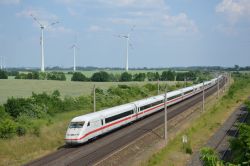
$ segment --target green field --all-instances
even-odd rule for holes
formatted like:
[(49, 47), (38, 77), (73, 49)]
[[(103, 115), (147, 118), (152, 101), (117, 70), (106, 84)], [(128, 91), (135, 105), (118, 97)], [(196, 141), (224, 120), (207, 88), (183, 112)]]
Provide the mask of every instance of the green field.
[[(62, 96), (73, 96), (87, 95), (91, 94), (93, 87), (94, 83), (97, 87), (104, 89), (106, 89), (111, 86), (115, 86), (119, 84), (126, 84), (131, 85), (135, 84), (139, 85), (143, 85), (149, 82), (79, 82), (64, 81), (42, 80), (21, 80), (9, 79), (7, 80), (0, 80), (0, 104), (2, 104), (9, 98), (13, 96), (14, 97), (28, 97), (32, 95), (32, 92), (38, 93), (45, 92), (51, 92), (55, 90), (59, 90)], [(172, 84), (174, 82), (168, 82), (168, 84)], [(150, 82), (151, 83), (157, 83), (155, 82)]]

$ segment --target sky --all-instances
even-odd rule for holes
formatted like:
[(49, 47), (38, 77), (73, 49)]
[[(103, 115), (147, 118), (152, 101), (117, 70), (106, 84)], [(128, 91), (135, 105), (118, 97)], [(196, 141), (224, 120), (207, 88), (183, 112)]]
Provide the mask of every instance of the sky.
[[(30, 15), (34, 16), (45, 26), (44, 35), (45, 66), (50, 67), (54, 66), (67, 67), (73, 67), (73, 51), (71, 47), (75, 42), (77, 46), (76, 66), (116, 67), (125, 67), (126, 47), (126, 39), (117, 37), (120, 35), (130, 34), (129, 58), (129, 67), (155, 67), (218, 66), (233, 66), (236, 64), (242, 66), (250, 66), (250, 0), (35, 0), (0, 0), (0, 54), (3, 58), (5, 67), (41, 67), (41, 50), (40, 39), (41, 31), (39, 26)], [(59, 20), (59, 23), (52, 26), (48, 25)]]

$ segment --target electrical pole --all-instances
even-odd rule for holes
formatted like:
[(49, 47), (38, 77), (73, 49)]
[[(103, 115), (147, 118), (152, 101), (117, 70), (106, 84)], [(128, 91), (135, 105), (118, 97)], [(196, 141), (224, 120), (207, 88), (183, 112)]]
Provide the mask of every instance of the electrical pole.
[(96, 98), (95, 93), (96, 87), (95, 89), (95, 85), (94, 83), (93, 90), (93, 111), (96, 112)]
[(159, 89), (159, 85), (160, 87), (159, 83), (159, 79), (157, 82), (158, 86), (157, 84), (158, 88), (157, 92), (158, 96), (160, 92)]
[(203, 82), (203, 94), (202, 107), (202, 112), (206, 111), (205, 110), (205, 91), (204, 80)]
[(184, 82), (185, 80), (185, 88), (187, 86), (186, 81), (186, 76)]
[(167, 87), (166, 85), (166, 89), (164, 103), (164, 108), (165, 118), (164, 123), (165, 121), (164, 127), (165, 125), (164, 130), (164, 134), (165, 144), (167, 144), (167, 100), (168, 102), (167, 95)]
[(217, 83), (217, 99), (219, 99), (219, 83), (220, 81), (218, 76)]

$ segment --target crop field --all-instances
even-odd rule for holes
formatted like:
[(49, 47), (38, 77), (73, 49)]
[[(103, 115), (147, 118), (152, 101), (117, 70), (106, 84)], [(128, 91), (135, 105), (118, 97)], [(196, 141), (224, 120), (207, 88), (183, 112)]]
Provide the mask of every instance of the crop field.
[[(0, 80), (0, 104), (2, 104), (9, 98), (13, 96), (14, 97), (28, 97), (32, 95), (32, 92), (38, 93), (45, 92), (52, 92), (55, 90), (59, 90), (62, 96), (74, 96), (87, 95), (91, 94), (93, 87), (94, 83), (97, 87), (104, 89), (106, 89), (111, 86), (115, 86), (119, 84), (124, 84), (131, 85), (135, 84), (139, 85), (143, 85), (149, 82), (81, 82), (64, 81), (42, 80), (21, 80), (9, 79), (7, 80)], [(168, 82), (168, 84), (173, 84), (173, 82)], [(157, 83), (155, 82), (150, 82), (151, 83)]]

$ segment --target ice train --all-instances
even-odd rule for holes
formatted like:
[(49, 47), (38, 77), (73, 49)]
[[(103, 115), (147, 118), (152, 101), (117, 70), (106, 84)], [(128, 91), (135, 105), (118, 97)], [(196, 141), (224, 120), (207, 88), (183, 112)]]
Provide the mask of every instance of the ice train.
[[(69, 125), (66, 133), (65, 140), (66, 144), (78, 144), (86, 142), (91, 139), (115, 129), (142, 118), (143, 117), (164, 109), (164, 104), (165, 94), (155, 96), (151, 97), (137, 101), (121, 105), (106, 109), (93, 113), (91, 113), (76, 117), (72, 119)], [(198, 93), (200, 93), (203, 89), (203, 83), (184, 88), (173, 91), (167, 93), (167, 100), (166, 104), (169, 106), (179, 102), (188, 98)], [(223, 79), (223, 75), (213, 79), (209, 81), (204, 82), (204, 88), (207, 89), (215, 85), (219, 81)]]

